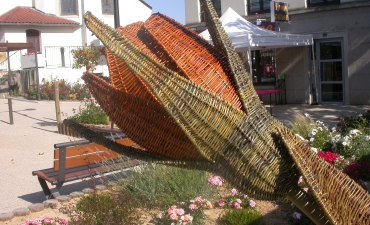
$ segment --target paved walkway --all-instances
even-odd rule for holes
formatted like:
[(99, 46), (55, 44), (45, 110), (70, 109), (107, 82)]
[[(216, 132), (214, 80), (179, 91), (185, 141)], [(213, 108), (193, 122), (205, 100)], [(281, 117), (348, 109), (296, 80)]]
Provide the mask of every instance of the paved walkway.
[[(67, 142), (76, 139), (70, 137), (58, 134), (54, 102), (47, 102), (25, 101), (13, 99), (12, 103), (14, 125), (9, 124), (8, 99), (0, 99), (0, 177), (0, 213), (10, 212), (16, 208), (27, 207), (33, 203), (40, 203), (46, 200), (36, 177), (32, 176), (31, 172), (34, 170), (52, 167), (53, 163), (53, 145), (56, 143)], [(332, 126), (339, 122), (339, 115), (354, 115), (362, 112), (366, 109), (370, 109), (368, 106), (360, 106), (320, 105), (316, 106), (304, 105), (280, 105), (273, 107), (272, 111), (274, 116), (286, 124), (296, 111), (304, 111), (308, 113), (316, 120), (320, 120)], [(74, 191), (80, 191), (89, 185), (81, 181), (73, 183), (67, 183), (61, 190), (61, 194), (68, 194)], [(78, 108), (79, 103), (73, 102), (63, 102), (61, 105), (61, 111), (72, 116), (72, 108)]]

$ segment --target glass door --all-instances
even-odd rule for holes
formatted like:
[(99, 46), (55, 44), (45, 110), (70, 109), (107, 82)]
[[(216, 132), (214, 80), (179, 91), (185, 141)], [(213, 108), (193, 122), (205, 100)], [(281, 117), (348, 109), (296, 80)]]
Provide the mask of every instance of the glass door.
[(319, 74), (318, 78), (319, 100), (322, 103), (344, 103), (344, 94), (343, 61), (343, 43), (342, 39), (327, 39), (316, 41), (316, 51), (318, 70)]

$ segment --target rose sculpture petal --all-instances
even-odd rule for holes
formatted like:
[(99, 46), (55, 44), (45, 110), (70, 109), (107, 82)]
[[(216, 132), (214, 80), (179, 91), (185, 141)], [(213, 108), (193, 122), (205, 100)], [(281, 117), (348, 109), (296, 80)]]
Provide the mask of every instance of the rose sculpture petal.
[[(84, 73), (83, 78), (93, 95), (114, 123), (142, 148), (124, 147), (97, 134), (69, 120), (63, 121), (86, 138), (125, 155), (147, 161), (186, 168), (205, 170), (219, 174), (239, 190), (257, 199), (273, 199), (286, 196), (317, 224), (370, 224), (370, 195), (349, 177), (321, 158), (304, 142), (296, 136), (286, 127), (270, 115), (259, 100), (252, 83), (227, 35), (221, 25), (210, 1), (200, 0), (203, 13), (214, 44), (212, 47), (193, 32), (175, 21), (161, 14), (152, 15), (145, 23), (139, 23), (115, 30), (104, 24), (89, 12), (85, 14), (86, 25), (102, 42), (109, 51), (106, 55), (109, 66), (112, 83), (108, 83), (91, 73)], [(309, 195), (302, 191), (296, 182), (301, 175), (309, 189)]]

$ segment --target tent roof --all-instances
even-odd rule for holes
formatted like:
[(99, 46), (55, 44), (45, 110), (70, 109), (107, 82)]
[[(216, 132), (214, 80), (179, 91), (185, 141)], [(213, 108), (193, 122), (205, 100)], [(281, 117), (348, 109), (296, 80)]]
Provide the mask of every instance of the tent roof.
[[(261, 28), (251, 23), (236, 13), (232, 8), (228, 8), (228, 9), (222, 16), (220, 20), (226, 32), (229, 36), (233, 44), (236, 49), (247, 48), (251, 48), (251, 50), (288, 47), (312, 45), (313, 41), (313, 36), (309, 34), (310, 35), (305, 35), (289, 34), (271, 31)], [(205, 39), (211, 42), (211, 38), (208, 30), (207, 30), (199, 34), (201, 36)]]

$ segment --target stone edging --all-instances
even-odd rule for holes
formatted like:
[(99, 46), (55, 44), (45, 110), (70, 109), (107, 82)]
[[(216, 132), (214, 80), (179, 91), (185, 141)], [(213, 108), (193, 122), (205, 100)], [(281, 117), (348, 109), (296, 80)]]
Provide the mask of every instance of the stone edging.
[[(48, 199), (41, 203), (35, 203), (30, 205), (26, 208), (19, 208), (15, 209), (11, 212), (5, 213), (0, 213), (0, 222), (2, 222), (10, 220), (14, 218), (15, 217), (25, 216), (29, 215), (33, 212), (39, 212), (47, 208), (51, 208), (54, 209), (58, 208), (60, 202), (62, 204), (69, 202), (72, 199), (79, 198), (87, 194), (90, 194), (94, 192), (94, 189), (90, 188), (86, 188), (79, 192), (73, 192), (68, 195), (61, 195), (54, 199)], [(96, 185), (95, 188), (98, 191), (104, 190), (108, 188), (104, 185)]]

